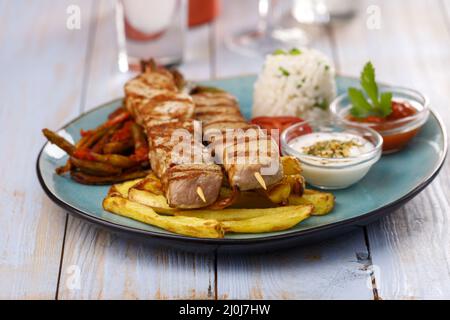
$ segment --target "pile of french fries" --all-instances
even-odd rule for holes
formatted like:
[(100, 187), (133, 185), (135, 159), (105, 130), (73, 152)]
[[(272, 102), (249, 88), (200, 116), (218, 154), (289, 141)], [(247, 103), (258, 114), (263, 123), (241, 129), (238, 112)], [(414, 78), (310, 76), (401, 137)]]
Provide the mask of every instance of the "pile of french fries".
[(86, 131), (81, 131), (81, 139), (74, 145), (72, 144), (56, 133), (48, 129), (44, 129), (43, 133), (48, 140), (68, 153), (69, 158), (64, 166), (56, 169), (56, 173), (61, 175), (69, 171), (72, 178), (76, 181), (83, 184), (96, 185), (111, 184), (134, 179), (144, 177), (148, 174), (149, 165), (148, 156), (148, 145), (145, 134), (142, 128), (132, 120), (131, 115), (124, 108), (120, 108), (110, 114), (107, 121), (94, 129)]
[[(225, 209), (217, 210), (208, 209), (190, 210), (180, 210), (169, 206), (162, 190), (161, 181), (151, 172), (147, 177), (113, 185), (103, 203), (103, 208), (108, 211), (179, 234), (193, 237), (206, 238), (223, 238), (226, 233), (263, 233), (290, 229), (311, 216), (328, 214), (333, 210), (335, 199), (333, 194), (305, 189), (299, 162), (295, 158), (283, 157), (282, 162), (285, 175), (282, 181), (266, 191), (253, 191), (241, 192), (233, 205)], [(225, 197), (232, 192), (229, 188), (223, 187), (220, 195)]]

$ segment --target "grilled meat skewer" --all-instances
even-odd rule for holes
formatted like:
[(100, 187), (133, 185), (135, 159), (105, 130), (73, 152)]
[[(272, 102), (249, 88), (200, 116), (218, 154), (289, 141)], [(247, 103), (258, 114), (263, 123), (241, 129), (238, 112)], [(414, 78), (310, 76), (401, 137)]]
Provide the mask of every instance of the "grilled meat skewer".
[[(149, 157), (152, 169), (162, 182), (166, 197), (170, 206), (185, 209), (191, 209), (205, 207), (215, 202), (219, 194), (223, 176), (220, 166), (216, 165), (205, 147), (200, 143), (195, 141), (192, 137), (194, 126), (192, 118), (194, 110), (194, 106), (191, 96), (179, 92), (178, 85), (179, 79), (175, 79), (174, 75), (167, 70), (150, 65), (146, 67), (144, 72), (125, 84), (125, 105), (140, 125), (145, 128), (149, 143)], [(191, 151), (191, 158), (175, 157), (174, 148), (178, 146), (179, 141), (172, 141), (172, 137), (178, 130), (183, 130), (191, 135), (190, 139), (186, 142)], [(199, 187), (203, 192), (199, 194)]]
[[(284, 175), (280, 161), (278, 145), (275, 140), (265, 134), (257, 127), (246, 122), (240, 111), (236, 98), (224, 91), (212, 88), (196, 87), (191, 93), (195, 105), (194, 118), (203, 122), (203, 127), (206, 137), (211, 131), (221, 132), (221, 139), (212, 141), (216, 159), (223, 164), (231, 186), (235, 186), (244, 191), (254, 189), (265, 188), (280, 181)], [(264, 176), (262, 168), (267, 170), (263, 171), (271, 173)], [(228, 138), (227, 133), (236, 133)]]

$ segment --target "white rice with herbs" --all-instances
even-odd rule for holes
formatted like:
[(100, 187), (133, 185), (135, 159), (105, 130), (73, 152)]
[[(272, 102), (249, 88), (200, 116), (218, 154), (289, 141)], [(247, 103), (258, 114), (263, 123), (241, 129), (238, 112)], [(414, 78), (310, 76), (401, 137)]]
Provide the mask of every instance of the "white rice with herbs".
[(279, 50), (273, 54), (267, 56), (263, 69), (259, 76), (254, 88), (254, 93), (253, 116), (297, 116), (310, 119), (319, 117), (326, 116), (329, 105), (336, 96), (335, 75), (335, 69), (328, 57), (316, 50), (310, 49), (294, 49), (289, 52)]

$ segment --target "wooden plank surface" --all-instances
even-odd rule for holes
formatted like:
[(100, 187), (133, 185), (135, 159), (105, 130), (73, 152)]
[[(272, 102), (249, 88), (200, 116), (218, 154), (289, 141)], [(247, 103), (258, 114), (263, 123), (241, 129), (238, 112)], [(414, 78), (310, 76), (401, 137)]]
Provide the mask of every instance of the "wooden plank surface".
[[(450, 116), (448, 112), (450, 77), (448, 63), (450, 56), (450, 32), (441, 1), (437, 0), (421, 1), (397, 1), (365, 1), (362, 5), (362, 14), (348, 24), (334, 30), (341, 69), (350, 74), (357, 75), (365, 62), (372, 59), (377, 71), (379, 79), (387, 82), (415, 88), (430, 96), (432, 108), (440, 112), (449, 128)], [(449, 229), (450, 205), (448, 199), (450, 188), (449, 163), (447, 160), (442, 172), (431, 186), (404, 207), (393, 214), (368, 228), (371, 253), (377, 280), (378, 291), (382, 299), (433, 299), (448, 298), (450, 294), (450, 242)], [(381, 30), (369, 30), (365, 27), (367, 16), (364, 10), (370, 5), (380, 6), (381, 14)]]
[(343, 236), (316, 244), (269, 254), (248, 255), (242, 256), (218, 254), (217, 269), (218, 276), (217, 283), (218, 299), (349, 299), (364, 300), (373, 299), (373, 289), (371, 281), (370, 262), (362, 231), (360, 230)]
[(442, 0), (444, 6), (444, 10), (446, 14), (447, 28), (450, 29), (450, 0)]
[[(56, 292), (66, 214), (48, 199), (40, 187), (36, 177), (34, 161), (45, 140), (39, 131), (46, 126), (55, 129), (76, 116), (79, 110), (82, 89), (83, 63), (86, 53), (89, 28), (85, 24), (89, 21), (91, 13), (91, 1), (54, 1), (0, 1), (0, 42), (3, 48), (0, 52), (0, 59), (3, 63), (0, 78), (2, 97), (0, 101), (0, 125), (3, 134), (0, 135), (0, 174), (2, 181), (0, 188), (1, 195), (0, 208), (0, 299), (53, 299)], [(82, 13), (81, 30), (69, 31), (66, 27), (66, 9), (71, 4), (78, 5)], [(47, 18), (48, 11), (55, 13), (52, 20)]]
[[(214, 255), (188, 253), (173, 249), (157, 248), (141, 242), (131, 240), (104, 230), (76, 218), (70, 217), (67, 230), (58, 299), (214, 299), (215, 276), (214, 271)], [(88, 86), (84, 106), (88, 109), (117, 97), (123, 96), (123, 84), (132, 74), (118, 74), (116, 60), (116, 50), (110, 50), (115, 42), (114, 9), (111, 0), (100, 1), (95, 33), (89, 64), (89, 75), (86, 81)], [(181, 68), (190, 79), (209, 78), (209, 31), (207, 26), (195, 30), (188, 35), (187, 61)], [(80, 279), (77, 287), (73, 285), (74, 272), (79, 272)]]
[[(373, 286), (367, 286), (367, 281), (370, 277), (370, 272), (367, 272), (370, 263), (362, 229), (350, 234), (309, 247), (300, 248), (279, 253), (248, 256), (221, 255), (219, 250), (217, 265), (217, 287), (219, 299), (373, 299)], [(230, 0), (225, 7), (216, 25), (216, 38), (215, 76), (219, 78), (242, 74), (259, 73), (263, 63), (263, 57), (245, 57), (230, 51), (224, 43), (224, 39), (243, 28), (252, 26), (256, 21), (256, 1), (247, 1), (244, 8), (240, 1)], [(331, 59), (334, 55), (330, 39), (326, 32), (322, 32), (310, 45), (325, 52)], [(244, 22), (240, 19), (234, 19), (240, 12), (246, 12), (246, 18)]]

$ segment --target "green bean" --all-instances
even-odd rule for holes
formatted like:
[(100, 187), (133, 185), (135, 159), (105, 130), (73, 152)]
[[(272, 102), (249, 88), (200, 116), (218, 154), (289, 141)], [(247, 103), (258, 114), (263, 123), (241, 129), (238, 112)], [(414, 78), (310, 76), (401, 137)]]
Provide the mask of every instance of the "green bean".
[(84, 160), (78, 159), (73, 156), (70, 160), (74, 166), (84, 173), (96, 176), (112, 176), (121, 174), (122, 170), (109, 164), (94, 161)]
[(96, 153), (102, 153), (104, 145), (109, 141), (111, 134), (111, 130), (108, 130), (110, 131), (105, 134), (104, 134), (102, 138), (97, 141), (92, 147), (91, 150)]
[[(99, 135), (93, 138), (97, 140), (92, 146), (91, 150), (96, 153), (101, 153), (103, 152), (103, 148), (109, 141), (116, 131), (118, 131), (122, 124), (120, 123), (113, 125), (112, 127), (108, 127), (106, 131), (103, 133), (102, 131), (103, 136), (99, 139)], [(88, 144), (86, 147), (90, 148), (89, 147)]]
[(57, 168), (56, 167), (55, 171), (58, 175), (62, 175), (70, 171), (72, 166), (71, 165), (70, 159), (68, 160), (67, 160), (65, 165)]
[(125, 156), (114, 154), (103, 155), (92, 153), (94, 160), (105, 163), (107, 163), (119, 168), (130, 168), (137, 165), (137, 162), (130, 158)]
[(82, 137), (76, 145), (77, 148), (90, 148), (98, 141), (108, 132), (108, 128), (104, 127), (99, 128), (93, 130), (95, 131), (83, 137)]
[(105, 177), (100, 177), (87, 174), (77, 171), (71, 171), (71, 177), (79, 183), (91, 185), (107, 185), (136, 179), (146, 177), (150, 172), (141, 170), (122, 174), (121, 175)]
[(130, 115), (124, 108), (121, 112), (119, 112), (109, 119), (104, 123), (96, 128), (92, 130), (87, 132), (86, 135), (81, 138), (76, 145), (77, 148), (90, 148), (106, 134), (112, 130), (114, 131), (119, 128), (121, 124), (125, 121), (129, 119)]
[(71, 156), (73, 154), (75, 150), (75, 146), (69, 142), (65, 139), (54, 132), (48, 129), (43, 129), (42, 131), (44, 135), (51, 143), (56, 145), (62, 149)]
[(108, 120), (110, 120), (114, 118), (118, 115), (122, 113), (127, 112), (126, 108), (122, 107), (120, 107), (118, 108), (114, 111), (108, 115)]
[(79, 159), (84, 160), (95, 161), (109, 164), (116, 167), (124, 169), (126, 168), (130, 168), (137, 165), (139, 163), (130, 157), (120, 155), (116, 154), (108, 154), (102, 155), (104, 154), (95, 153), (87, 149), (77, 149), (73, 154), (73, 156)]
[(103, 153), (106, 154), (120, 154), (134, 147), (134, 143), (133, 140), (129, 139), (130, 140), (120, 141), (114, 141), (106, 143), (103, 147)]
[(131, 127), (132, 136), (133, 136), (135, 150), (137, 150), (144, 147), (146, 148), (147, 147), (147, 143), (145, 134), (142, 128), (142, 127), (135, 123), (133, 123)]

